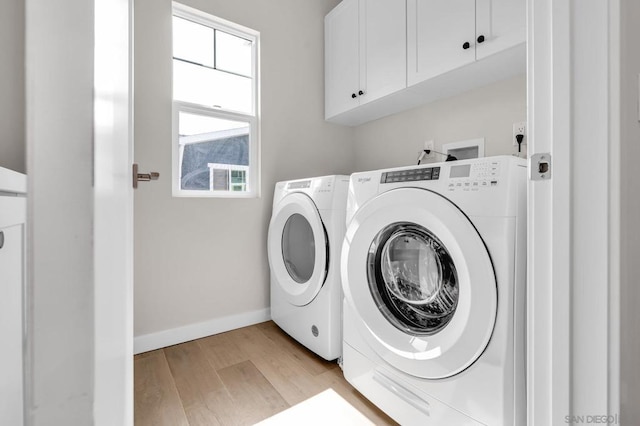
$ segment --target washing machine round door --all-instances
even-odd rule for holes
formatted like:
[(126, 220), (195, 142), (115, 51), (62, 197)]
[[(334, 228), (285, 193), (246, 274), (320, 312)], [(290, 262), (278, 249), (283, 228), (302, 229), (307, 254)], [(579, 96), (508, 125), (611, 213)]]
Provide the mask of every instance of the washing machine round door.
[(292, 193), (283, 198), (275, 207), (269, 227), (268, 238), (268, 251), (269, 263), (276, 282), (271, 285), (279, 285), (283, 290), (289, 303), (299, 306), (303, 306), (311, 302), (319, 292), (326, 279), (328, 267), (328, 241), (326, 231), (317, 208), (311, 198), (301, 193)]
[(381, 194), (360, 208), (351, 221), (346, 234), (342, 255), (342, 277), (346, 300), (356, 312), (358, 330), (380, 357), (397, 369), (418, 377), (435, 379), (453, 376), (471, 365), (482, 353), (488, 344), (495, 324), (497, 304), (497, 286), (492, 262), (483, 240), (467, 216), (453, 203), (437, 193), (417, 188), (400, 188)]

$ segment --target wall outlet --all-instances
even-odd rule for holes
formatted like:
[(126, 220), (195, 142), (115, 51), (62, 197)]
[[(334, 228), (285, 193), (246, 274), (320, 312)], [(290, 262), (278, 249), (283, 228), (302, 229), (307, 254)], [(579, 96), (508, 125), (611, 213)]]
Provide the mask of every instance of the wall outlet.
[(516, 137), (516, 135), (520, 134), (524, 135), (523, 142), (522, 140), (522, 145), (526, 145), (527, 144), (526, 123), (527, 122), (519, 122), (513, 124), (513, 129), (512, 142), (513, 146), (517, 146), (518, 145)]
[(424, 150), (429, 150), (431, 151), (427, 156), (426, 154), (424, 158), (434, 158), (435, 154), (433, 150), (434, 150), (434, 141), (432, 140), (428, 140), (424, 142)]

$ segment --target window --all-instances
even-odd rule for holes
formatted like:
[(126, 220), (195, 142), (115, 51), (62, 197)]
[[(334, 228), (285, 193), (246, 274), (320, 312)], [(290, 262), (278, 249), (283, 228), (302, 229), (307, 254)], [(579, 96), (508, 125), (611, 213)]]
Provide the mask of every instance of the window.
[(259, 197), (259, 154), (258, 49), (259, 33), (174, 2), (173, 9), (173, 195), (199, 197)]

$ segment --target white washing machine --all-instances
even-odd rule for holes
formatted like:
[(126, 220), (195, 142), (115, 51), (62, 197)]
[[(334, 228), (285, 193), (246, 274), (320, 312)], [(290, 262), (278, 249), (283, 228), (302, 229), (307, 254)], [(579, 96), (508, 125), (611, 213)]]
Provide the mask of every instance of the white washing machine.
[(276, 183), (273, 205), (273, 211), (268, 233), (268, 255), (271, 272), (271, 315), (274, 322), (292, 337), (325, 359), (334, 360), (342, 355), (342, 293), (339, 264), (341, 247), (345, 230), (346, 199), (349, 182), (349, 176), (335, 175)]
[(347, 210), (347, 228), (342, 253), (342, 280), (345, 293), (343, 367), (345, 378), (364, 395), (402, 425), (525, 425), (525, 361), (526, 161), (514, 157), (503, 156), (359, 173), (351, 176)]

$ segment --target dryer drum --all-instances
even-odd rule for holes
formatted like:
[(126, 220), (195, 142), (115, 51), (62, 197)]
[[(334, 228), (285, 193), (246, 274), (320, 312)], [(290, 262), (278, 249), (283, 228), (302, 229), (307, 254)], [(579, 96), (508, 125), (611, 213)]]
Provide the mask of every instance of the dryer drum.
[(415, 335), (433, 335), (445, 327), (452, 318), (458, 303), (459, 289), (455, 265), (450, 255), (440, 240), (427, 229), (415, 223), (400, 222), (389, 225), (377, 234), (369, 249), (367, 274), (370, 291), (380, 311), (391, 324), (404, 332)]

